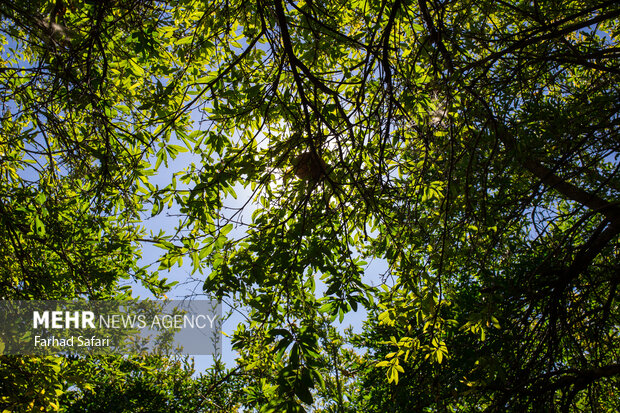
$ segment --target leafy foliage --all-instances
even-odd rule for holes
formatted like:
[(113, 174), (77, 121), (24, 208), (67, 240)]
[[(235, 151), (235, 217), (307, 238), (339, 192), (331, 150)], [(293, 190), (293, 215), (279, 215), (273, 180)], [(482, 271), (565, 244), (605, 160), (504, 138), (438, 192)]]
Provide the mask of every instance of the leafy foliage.
[[(153, 242), (162, 248), (160, 271), (190, 260), (195, 274), (203, 274), (205, 292), (241, 307), (248, 320), (237, 327), (233, 340), (239, 368), (248, 377), (245, 405), (263, 411), (301, 411), (310, 405), (330, 411), (361, 410), (617, 410), (618, 356), (618, 236), (620, 232), (618, 15), (616, 2), (362, 1), (262, 2), (138, 1), (97, 2), (59, 1), (0, 5), (6, 45), (0, 72), (3, 103), (1, 142), (2, 232), (3, 298), (104, 297), (114, 293), (119, 278), (131, 274), (162, 294), (167, 285), (137, 266), (140, 242)], [(148, 236), (141, 224), (146, 212), (156, 216), (171, 208), (180, 211), (179, 225), (167, 233)], [(370, 314), (363, 335), (340, 338), (332, 325), (362, 307)], [(161, 188), (148, 180), (183, 151), (191, 152), (194, 161)], [(368, 350), (367, 354), (352, 353), (347, 341)], [(379, 262), (388, 269), (379, 275)]]

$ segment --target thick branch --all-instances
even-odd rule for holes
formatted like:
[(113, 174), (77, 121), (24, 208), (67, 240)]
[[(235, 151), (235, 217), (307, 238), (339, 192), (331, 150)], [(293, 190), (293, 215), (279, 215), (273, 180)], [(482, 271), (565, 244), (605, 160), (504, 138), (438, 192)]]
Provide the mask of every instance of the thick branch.
[(563, 271), (555, 286), (554, 301), (557, 305), (560, 296), (572, 280), (589, 267), (592, 262), (609, 243), (613, 239), (620, 233), (620, 227), (609, 224), (609, 220), (605, 220), (594, 232), (590, 238), (580, 249), (574, 258), (570, 266)]
[(583, 205), (596, 212), (600, 212), (604, 215), (617, 226), (620, 227), (620, 211), (618, 211), (618, 207), (601, 198), (594, 194), (588, 192), (569, 183), (558, 176), (549, 168), (543, 165), (535, 159), (527, 158), (522, 160), (524, 167), (531, 172), (545, 184), (550, 187), (556, 190), (566, 197)]
[(419, 3), (420, 10), (423, 18), (429, 31), (430, 39), (435, 42), (439, 51), (443, 57), (449, 70), (453, 72), (453, 66), (452, 59), (450, 54), (446, 48), (442, 40), (442, 34), (435, 26), (432, 18), (426, 4), (426, 0), (420, 0)]
[[(615, 203), (611, 203), (601, 198), (597, 195), (586, 191), (568, 182), (560, 177), (551, 169), (545, 166), (538, 160), (529, 156), (517, 155), (517, 159), (521, 164), (544, 184), (560, 193), (568, 199), (576, 202), (592, 210), (593, 212), (600, 213), (610, 221), (613, 231), (620, 231), (620, 207)], [(508, 150), (511, 150), (517, 153), (515, 140), (506, 129), (497, 124), (496, 120), (494, 119), (496, 130), (501, 140)]]
[(604, 366), (587, 370), (570, 370), (564, 374), (556, 381), (545, 386), (536, 386), (539, 390), (536, 391), (554, 391), (568, 386), (575, 385), (584, 386), (594, 381), (604, 378), (616, 376), (620, 375), (620, 364), (612, 364), (610, 365)]
[[(311, 106), (308, 101), (305, 94), (303, 84), (298, 69), (303, 73), (312, 84), (327, 95), (332, 96), (340, 114), (350, 130), (352, 129), (352, 125), (345, 111), (340, 102), (338, 92), (328, 87), (322, 80), (315, 76), (309, 68), (300, 60), (296, 56), (293, 49), (293, 45), (288, 28), (285, 11), (280, 0), (274, 2), (275, 11), (281, 33), (284, 50), (291, 66), (295, 82), (299, 91), (304, 107)], [(307, 132), (309, 136), (312, 134), (307, 124)]]

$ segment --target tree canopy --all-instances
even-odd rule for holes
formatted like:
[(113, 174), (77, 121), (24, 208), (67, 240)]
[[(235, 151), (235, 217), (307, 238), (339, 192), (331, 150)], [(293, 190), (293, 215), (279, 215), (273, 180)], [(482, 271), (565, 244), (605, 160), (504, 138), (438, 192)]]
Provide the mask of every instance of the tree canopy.
[[(127, 278), (141, 281), (159, 296), (172, 286), (156, 272), (140, 266), (141, 245), (152, 242), (162, 249), (159, 272), (190, 262), (195, 276), (204, 279), (204, 292), (241, 308), (247, 319), (231, 334), (239, 356), (227, 387), (216, 381), (208, 389), (217, 397), (234, 394), (245, 408), (267, 411), (421, 411), (614, 411), (619, 405), (620, 156), (620, 6), (614, 1), (309, 1), (253, 1), (40, 0), (28, 2), (1, 1), (0, 118), (0, 294), (3, 299), (52, 299), (130, 297)], [(65, 392), (72, 385), (63, 360), (26, 360), (27, 379), (21, 384), (7, 366), (23, 359), (3, 359), (2, 374), (18, 388), (3, 385), (3, 402), (15, 410), (19, 399), (62, 410), (103, 399), (84, 390), (80, 396)], [(151, 180), (181, 152), (191, 152), (193, 161), (161, 186)], [(363, 309), (368, 313), (362, 334), (340, 333), (335, 327), (348, 313)], [(147, 232), (145, 221), (172, 211), (179, 225), (157, 235)], [(35, 398), (33, 383), (56, 374), (57, 382), (46, 380), (58, 393)], [(169, 373), (170, 383), (183, 379), (176, 365), (152, 364)], [(150, 391), (154, 383), (137, 375), (136, 383)], [(100, 383), (101, 395), (119, 391)]]

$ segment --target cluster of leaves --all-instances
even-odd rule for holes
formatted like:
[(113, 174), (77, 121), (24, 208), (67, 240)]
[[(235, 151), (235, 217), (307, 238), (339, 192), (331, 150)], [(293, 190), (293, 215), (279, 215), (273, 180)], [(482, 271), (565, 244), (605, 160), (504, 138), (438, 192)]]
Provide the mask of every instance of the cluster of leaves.
[[(147, 189), (148, 179), (159, 166), (150, 159), (157, 153), (162, 162), (180, 151), (167, 143), (174, 128), (173, 119), (183, 99), (171, 91), (167, 106), (150, 110), (144, 97), (156, 98), (149, 91), (155, 86), (163, 93), (162, 82), (170, 81), (174, 72), (175, 50), (147, 48), (149, 39), (161, 35), (160, 43), (175, 43), (172, 32), (153, 33), (149, 30), (164, 16), (163, 9), (151, 9), (147, 2), (117, 2), (113, 5), (90, 1), (50, 2), (46, 1), (16, 2), (0, 3), (0, 40), (3, 50), (0, 60), (0, 272), (0, 298), (5, 300), (122, 299), (131, 297), (130, 280), (141, 282), (157, 296), (169, 290), (169, 283), (140, 265), (141, 249), (140, 240), (146, 238), (142, 222), (145, 203), (151, 192)], [(0, 411), (58, 410), (74, 402), (62, 395), (66, 390), (82, 383), (92, 385), (100, 380), (94, 373), (97, 362), (48, 358), (3, 356), (0, 362), (1, 388)], [(157, 56), (166, 53), (172, 63), (161, 62)], [(174, 375), (163, 365), (162, 374)], [(174, 16), (167, 16), (170, 26)], [(148, 365), (158, 366), (152, 359)], [(100, 365), (114, 366), (104, 361)]]
[[(2, 2), (2, 30), (7, 40), (0, 76), (3, 105), (0, 163), (2, 199), (0, 239), (8, 252), (0, 263), (10, 276), (1, 278), (4, 298), (107, 296), (121, 275), (131, 273), (161, 293), (166, 287), (136, 265), (140, 241), (151, 241), (162, 247), (161, 270), (190, 259), (196, 274), (204, 274), (206, 292), (241, 307), (248, 320), (233, 333), (239, 368), (247, 379), (245, 406), (264, 411), (303, 411), (309, 405), (328, 411), (430, 410), (617, 409), (619, 318), (618, 308), (620, 211), (619, 66), (620, 9), (615, 2), (429, 1), (161, 1), (120, 0), (116, 2), (36, 1), (25, 7)], [(362, 307), (369, 312), (364, 334), (349, 340), (368, 352), (358, 356), (334, 330), (332, 324)], [(172, 206), (180, 211), (179, 225), (169, 233), (148, 237), (139, 224), (147, 210), (156, 216)], [(196, 160), (162, 188), (148, 181), (162, 164), (167, 166), (182, 151), (190, 151)], [(292, 175), (290, 162), (308, 152), (328, 166), (305, 181)], [(388, 271), (380, 274), (364, 260), (383, 262)]]
[(85, 412), (158, 412), (235, 411), (245, 399), (243, 377), (225, 368), (219, 361), (199, 375), (195, 375), (194, 366), (187, 359), (173, 360), (156, 356), (134, 357), (109, 356), (96, 358), (48, 357), (44, 358), (26, 357), (18, 358), (2, 356), (3, 365), (1, 390), (3, 411), (18, 412), (44, 411)]

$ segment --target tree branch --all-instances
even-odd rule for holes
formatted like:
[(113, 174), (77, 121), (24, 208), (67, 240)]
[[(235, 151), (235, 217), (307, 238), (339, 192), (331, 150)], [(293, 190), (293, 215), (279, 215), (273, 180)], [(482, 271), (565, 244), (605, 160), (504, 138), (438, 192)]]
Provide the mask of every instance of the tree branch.
[[(516, 42), (504, 49), (491, 54), (484, 58), (468, 65), (463, 68), (463, 73), (475, 67), (479, 66), (488, 62), (496, 60), (510, 53), (545, 40), (550, 40), (601, 22), (618, 17), (620, 14), (620, 9), (614, 10), (606, 14), (601, 14), (588, 20), (571, 24), (565, 27), (555, 30), (559, 25), (568, 19), (560, 21), (539, 29), (541, 31), (546, 30), (551, 32), (538, 36), (526, 38)], [(610, 1), (591, 8), (586, 12), (592, 12), (617, 3), (614, 1)], [(579, 13), (576, 17), (585, 13)]]

